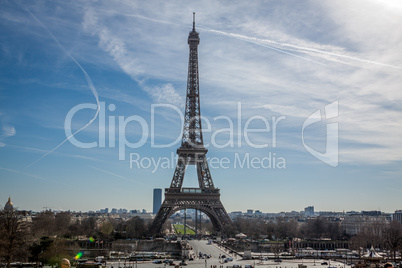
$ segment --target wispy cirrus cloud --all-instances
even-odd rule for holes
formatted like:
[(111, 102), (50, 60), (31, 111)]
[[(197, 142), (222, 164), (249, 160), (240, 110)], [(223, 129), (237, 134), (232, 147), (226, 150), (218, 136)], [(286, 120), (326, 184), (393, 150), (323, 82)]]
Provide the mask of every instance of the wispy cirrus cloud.
[[(393, 123), (393, 115), (383, 108), (391, 98), (402, 98), (395, 87), (400, 79), (397, 74), (402, 66), (391, 57), (399, 52), (394, 49), (401, 40), (396, 35), (387, 48), (382, 41), (386, 23), (376, 24), (368, 22), (371, 28), (367, 30), (363, 27), (365, 18), (359, 15), (359, 23), (349, 21), (357, 18), (344, 15), (354, 13), (358, 5), (370, 14), (377, 12), (372, 6), (378, 5), (374, 2), (366, 4), (348, 4), (346, 9), (340, 9), (334, 5), (320, 4), (321, 13), (309, 12), (301, 14), (280, 5), (260, 10), (258, 5), (252, 5), (247, 9), (253, 16), (234, 16), (230, 15), (241, 12), (242, 6), (225, 9), (217, 2), (210, 8), (203, 5), (197, 6), (197, 29), (201, 32), (200, 59), (201, 94), (209, 96), (203, 99), (203, 108), (212, 107), (220, 114), (228, 112), (221, 101), (236, 107), (237, 100), (242, 100), (249, 113), (244, 113), (244, 120), (250, 114), (267, 114), (271, 113), (303, 118), (332, 101), (339, 100), (342, 120), (341, 137), (346, 141), (352, 141), (357, 144), (371, 144), (377, 148), (382, 147), (384, 152), (393, 148), (395, 137), (385, 130), (385, 126), (392, 128), (391, 133), (400, 133), (399, 127)], [(158, 10), (150, 9), (147, 4), (136, 3), (126, 4), (112, 10), (108, 4), (98, 6), (86, 5), (83, 17), (84, 31), (98, 38), (98, 46), (109, 55), (122, 70), (138, 83), (154, 102), (171, 103), (182, 108), (184, 89), (180, 95), (176, 89), (178, 77), (171, 69), (186, 73), (187, 59), (186, 34), (179, 37), (178, 33), (187, 32), (185, 12), (191, 13), (188, 6), (178, 7), (175, 3), (170, 3)], [(361, 158), (360, 146), (348, 146), (343, 161), (366, 161)], [(282, 21), (281, 8), (289, 9), (288, 17)], [(400, 159), (399, 154), (389, 153), (387, 159)], [(166, 82), (148, 84), (150, 77)], [(320, 22), (321, 30), (317, 25), (307, 24), (306, 15), (311, 22)], [(179, 81), (181, 86), (185, 87), (185, 74)], [(372, 102), (374, 96), (380, 105), (366, 105)], [(392, 25), (399, 20), (394, 16), (390, 20)], [(332, 21), (332, 16), (340, 21), (336, 26)], [(302, 21), (302, 25), (293, 25), (293, 21)], [(163, 28), (170, 33), (165, 35), (159, 28)], [(367, 157), (368, 161), (375, 162), (375, 158)], [(171, 68), (166, 68), (166, 62), (172, 64)], [(362, 140), (362, 132), (369, 134)], [(184, 49), (178, 52), (177, 45)], [(385, 15), (372, 14), (381, 18)], [(375, 48), (381, 46), (381, 53)], [(378, 136), (389, 138), (379, 140)], [(373, 33), (380, 37), (375, 39)], [(376, 115), (387, 115), (380, 118)], [(344, 16), (350, 19), (340, 19)], [(314, 7), (307, 5), (307, 9)], [(361, 24), (355, 28), (350, 27)]]
[(9, 124), (5, 117), (2, 113), (0, 113), (0, 117), (1, 129), (2, 130), (0, 134), (0, 148), (6, 146), (5, 140), (10, 137), (12, 137), (16, 135), (16, 131), (15, 127)]
[(80, 69), (83, 74), (90, 89), (94, 97), (95, 97), (97, 109), (95, 114), (85, 125), (74, 132), (55, 147), (44, 154), (39, 158), (29, 164), (24, 168), (26, 169), (37, 163), (47, 156), (52, 153), (56, 150), (66, 142), (73, 137), (78, 133), (90, 126), (97, 117), (99, 113), (100, 108), (99, 99), (98, 93), (90, 77), (86, 71), (82, 66), (75, 58), (75, 57), (68, 52), (58, 39), (41, 20), (40, 20), (28, 9), (22, 6), (19, 6), (22, 8), (44, 29), (58, 46), (76, 65)]
[[(153, 101), (160, 103), (168, 103), (180, 106), (182, 106), (183, 100), (180, 94), (177, 93), (173, 85), (169, 83), (155, 86), (148, 86), (144, 74), (145, 70), (142, 68), (141, 63), (136, 57), (127, 47), (126, 43), (120, 38), (114, 35), (108, 25), (104, 25), (98, 18), (98, 16), (93, 8), (88, 7), (84, 15), (83, 24), (84, 29), (93, 35), (96, 35), (99, 39), (99, 46), (113, 58), (115, 62), (119, 65), (121, 69), (140, 85), (141, 88), (150, 95)], [(118, 16), (120, 14), (113, 14), (114, 16)]]
[[(258, 182), (262, 189), (285, 180), (292, 186), (302, 182), (303, 186), (294, 188), (294, 194), (302, 192), (316, 199), (316, 190), (304, 186), (318, 178), (326, 190), (333, 186), (328, 178), (332, 178), (345, 194), (344, 203), (352, 203), (353, 189), (376, 178), (375, 186), (367, 187), (367, 199), (361, 201), (376, 206), (369, 197), (380, 194), (378, 184), (387, 170), (397, 189), (401, 188), (400, 178), (401, 145), (400, 140), (402, 111), (399, 104), (402, 99), (400, 68), (402, 64), (401, 58), (402, 33), (399, 29), (402, 22), (401, 8), (397, 1), (321, 1), (275, 1), (271, 3), (235, 1), (229, 6), (222, 2), (139, 1), (117, 2), (113, 1), (23, 2), (48, 28), (85, 69), (97, 87), (101, 101), (114, 104), (116, 109), (106, 109), (105, 126), (98, 128), (95, 121), (76, 138), (85, 142), (98, 142), (99, 131), (110, 135), (107, 128), (134, 114), (151, 121), (150, 110), (151, 103), (171, 103), (183, 110), (188, 64), (187, 34), (191, 29), (192, 12), (196, 11), (196, 29), (200, 32), (199, 61), (201, 105), (202, 115), (210, 119), (212, 131), (228, 128), (230, 124), (223, 120), (212, 120), (217, 116), (227, 116), (241, 132), (234, 132), (234, 147), (222, 148), (210, 148), (209, 156), (248, 152), (252, 155), (266, 155), (267, 150), (259, 150), (235, 143), (244, 135), (245, 122), (253, 116), (264, 116), (270, 123), (272, 116), (286, 115), (278, 129), (278, 139), (277, 156), (285, 156), (289, 165), (280, 177), (270, 170), (246, 170), (245, 177), (253, 173), (251, 184)], [(1, 32), (5, 37), (0, 52), (7, 61), (1, 67), (0, 78), (11, 86), (1, 88), (2, 112), (10, 116), (9, 125), (15, 128), (16, 134), (0, 141), (9, 145), (0, 156), (5, 168), (17, 166), (29, 153), (44, 154), (50, 144), (57, 144), (65, 134), (62, 130), (64, 116), (75, 104), (93, 101), (81, 72), (48, 34), (13, 2), (6, 2), (0, 12)], [(119, 199), (126, 187), (121, 187), (117, 193), (109, 193), (96, 181), (97, 177), (118, 179), (123, 184), (131, 180), (132, 175), (148, 179), (143, 187), (135, 187), (134, 194), (123, 195), (132, 202), (147, 207), (147, 187), (153, 184), (153, 176), (146, 170), (127, 170), (127, 162), (117, 162), (117, 148), (96, 148), (85, 150), (66, 145), (54, 154), (54, 167), (43, 165), (34, 169), (44, 179), (54, 170), (68, 168), (74, 178), (83, 178), (113, 199)], [(339, 117), (331, 122), (339, 122), (340, 165), (335, 172), (322, 169), (322, 164), (309, 155), (302, 146), (301, 135), (303, 120), (332, 101), (339, 101)], [(160, 142), (171, 141), (180, 135), (182, 125), (175, 111), (159, 109), (155, 136)], [(161, 151), (150, 148), (148, 143), (142, 147), (131, 151), (148, 156), (174, 152), (178, 144)], [(311, 144), (324, 144), (326, 121), (322, 120), (319, 131), (311, 133)], [(74, 128), (84, 126), (94, 111), (87, 110), (74, 117)], [(271, 142), (272, 132), (255, 134), (252, 140), (259, 144)], [(141, 129), (132, 124), (127, 130), (127, 140), (136, 141)], [(231, 178), (241, 177), (242, 170), (216, 170)], [(221, 145), (230, 138), (230, 134), (222, 133), (215, 137)], [(226, 183), (235, 191), (242, 188), (231, 181)], [(204, 132), (204, 141), (210, 143), (211, 132)], [(384, 200), (390, 210), (398, 203)], [(236, 108), (239, 101), (243, 105), (240, 117)], [(87, 207), (78, 209), (95, 209), (85, 202), (76, 202)], [(11, 127), (4, 131), (6, 135), (14, 134)], [(102, 182), (112, 186), (114, 180)], [(166, 183), (165, 178), (157, 183)]]
[(3, 132), (2, 137), (4, 137), (5, 138), (14, 136), (16, 133), (16, 131), (14, 127), (9, 125), (3, 125)]

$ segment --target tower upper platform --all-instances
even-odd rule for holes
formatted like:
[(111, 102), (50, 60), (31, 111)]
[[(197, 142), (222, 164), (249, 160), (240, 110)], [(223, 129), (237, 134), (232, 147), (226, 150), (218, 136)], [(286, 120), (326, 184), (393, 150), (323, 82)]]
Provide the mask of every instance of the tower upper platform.
[(198, 45), (200, 41), (199, 34), (195, 29), (195, 12), (193, 12), (193, 27), (191, 32), (189, 33), (188, 42), (189, 45), (192, 44)]

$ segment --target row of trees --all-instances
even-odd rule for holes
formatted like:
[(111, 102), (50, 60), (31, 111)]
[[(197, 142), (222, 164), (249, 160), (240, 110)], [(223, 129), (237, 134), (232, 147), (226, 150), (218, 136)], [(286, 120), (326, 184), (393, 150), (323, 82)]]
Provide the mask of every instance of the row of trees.
[(117, 219), (109, 217), (110, 218), (97, 218), (96, 216), (92, 216), (81, 219), (75, 219), (69, 212), (64, 212), (55, 214), (52, 212), (47, 211), (34, 216), (32, 224), (32, 230), (37, 237), (50, 236), (56, 235), (60, 237), (69, 238), (80, 236), (94, 237), (96, 239), (102, 239), (111, 240), (115, 239), (140, 238), (146, 236), (149, 223), (138, 217), (132, 217), (126, 221), (119, 218)]
[[(87, 217), (79, 218), (67, 212), (61, 213), (44, 212), (37, 214), (31, 221), (24, 221), (25, 218), (20, 215), (15, 211), (0, 211), (0, 262), (9, 263), (14, 260), (23, 261), (34, 261), (52, 264), (64, 257), (74, 257), (68, 255), (79, 250), (77, 243), (73, 243), (79, 237), (91, 237), (98, 241), (102, 240), (106, 243), (118, 239), (141, 238), (147, 237), (150, 223), (138, 217), (133, 217), (127, 220), (110, 218)], [(325, 218), (318, 217), (301, 224), (296, 221), (279, 218), (274, 221), (270, 221), (259, 219), (236, 218), (230, 227), (226, 228), (225, 232), (228, 237), (233, 237), (239, 233), (245, 233), (249, 237), (255, 239), (265, 238), (286, 241), (295, 238), (307, 239), (328, 238), (339, 240), (350, 241), (351, 248), (356, 249), (373, 247), (378, 248), (389, 249), (395, 257), (397, 251), (402, 248), (402, 227), (400, 223), (395, 221), (386, 224), (376, 223), (365, 226), (356, 236), (349, 236), (343, 233), (339, 222), (330, 221)], [(212, 228), (212, 224), (203, 224), (203, 229)]]
[(330, 238), (333, 240), (342, 240), (350, 238), (342, 232), (339, 222), (333, 222), (326, 220), (328, 219), (318, 217), (301, 224), (294, 220), (288, 220), (283, 218), (279, 218), (275, 221), (268, 221), (261, 219), (252, 219), (238, 218), (233, 221), (233, 224), (228, 231), (228, 235), (231, 236), (241, 232), (246, 234), (253, 239), (257, 239), (261, 238), (261, 234), (269, 239), (279, 240), (283, 240), (295, 238), (311, 239), (320, 238)]
[(329, 238), (332, 240), (338, 240), (349, 241), (351, 248), (357, 250), (362, 253), (361, 249), (366, 249), (371, 247), (390, 250), (395, 260), (397, 251), (402, 250), (402, 225), (398, 221), (386, 222), (375, 222), (371, 224), (366, 224), (357, 235), (352, 236), (348, 235), (343, 232), (339, 221), (330, 221), (325, 218), (319, 217), (301, 224), (293, 220), (278, 219), (274, 222), (260, 219), (249, 219), (239, 218), (234, 221), (232, 226), (227, 230), (230, 237), (238, 233), (244, 233), (254, 239), (266, 238), (276, 240), (290, 240), (294, 238), (299, 238), (307, 240), (325, 238)]
[(40, 262), (55, 265), (63, 258), (72, 258), (79, 250), (79, 246), (75, 242), (80, 237), (91, 237), (96, 241), (102, 240), (105, 244), (116, 239), (141, 238), (147, 235), (148, 223), (138, 217), (132, 217), (126, 221), (112, 218), (100, 219), (96, 217), (89, 217), (81, 219), (73, 217), (70, 213), (66, 212), (54, 214), (53, 212), (43, 212), (34, 216), (30, 222), (16, 210), (4, 210), (0, 212), (0, 262), (4, 262), (9, 268), (12, 261), (21, 261)]

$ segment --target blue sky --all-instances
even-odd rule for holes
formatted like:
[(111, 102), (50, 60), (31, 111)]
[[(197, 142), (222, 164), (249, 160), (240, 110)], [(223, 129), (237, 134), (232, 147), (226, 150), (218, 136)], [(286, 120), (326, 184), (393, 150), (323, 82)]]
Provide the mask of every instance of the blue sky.
[[(204, 143), (208, 145), (211, 174), (216, 187), (221, 189), (221, 199), (228, 211), (258, 209), (267, 212), (298, 210), (310, 205), (322, 211), (379, 210), (390, 212), (401, 208), (402, 176), (402, 122), (402, 57), (400, 49), (402, 45), (402, 4), (398, 1), (264, 1), (243, 2), (205, 1), (201, 3), (177, 1), (1, 1), (0, 6), (0, 185), (0, 201), (5, 203), (9, 195), (19, 209), (41, 210), (45, 207), (66, 210), (97, 210), (103, 207), (152, 210), (152, 189), (169, 187), (175, 166), (175, 153), (180, 144), (188, 63), (187, 37), (192, 25), (192, 12), (196, 12), (196, 29), (200, 33), (199, 58), (200, 86), (204, 134)], [(183, 184), (188, 187), (196, 186), (195, 170), (190, 166)], [(68, 140), (69, 131), (75, 134)]]

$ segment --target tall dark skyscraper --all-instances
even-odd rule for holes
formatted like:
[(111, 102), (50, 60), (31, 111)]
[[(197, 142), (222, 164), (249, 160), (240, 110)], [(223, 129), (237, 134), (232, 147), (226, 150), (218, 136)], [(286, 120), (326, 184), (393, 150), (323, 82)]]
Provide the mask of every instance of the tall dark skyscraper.
[(157, 214), (162, 202), (162, 189), (159, 188), (155, 188), (153, 192), (153, 214)]

